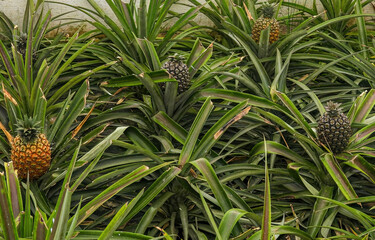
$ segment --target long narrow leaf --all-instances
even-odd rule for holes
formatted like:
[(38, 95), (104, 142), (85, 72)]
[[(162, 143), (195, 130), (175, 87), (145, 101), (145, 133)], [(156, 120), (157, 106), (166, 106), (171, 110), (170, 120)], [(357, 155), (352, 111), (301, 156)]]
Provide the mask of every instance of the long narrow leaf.
[(329, 154), (324, 154), (321, 158), (322, 161), (326, 169), (341, 191), (348, 201), (354, 198), (358, 198), (358, 197), (352, 186), (347, 178), (345, 174), (331, 153)]
[[(84, 206), (80, 210), (78, 219), (77, 224), (79, 224), (92, 214), (95, 210), (125, 187), (137, 181), (146, 175), (149, 174), (148, 167), (144, 166), (135, 170), (131, 173), (127, 175), (120, 179), (110, 187), (106, 189)], [(72, 217), (69, 221), (69, 222), (73, 221)]]
[(219, 240), (223, 240), (223, 239), (216, 223), (213, 215), (210, 208), (209, 207), (205, 199), (204, 198), (202, 193), (200, 189), (199, 191), (200, 197), (205, 211), (208, 217), (208, 220), (210, 224), (214, 230), (216, 234), (216, 239)]
[(7, 189), (5, 180), (4, 173), (0, 173), (0, 213), (1, 221), (0, 219), (3, 234), (4, 234), (5, 239), (18, 239), (18, 234), (15, 221), (15, 217), (14, 217), (11, 205), (11, 202), (7, 193)]
[[(205, 179), (209, 185), (223, 212), (226, 212), (233, 208), (228, 196), (225, 191), (219, 180), (212, 167), (208, 160), (204, 158), (201, 158), (192, 162), (191, 162), (203, 175)], [(241, 232), (239, 225), (234, 228), (234, 231), (233, 231), (235, 235), (239, 235)]]
[[(307, 232), (309, 233), (311, 237), (315, 238), (320, 230), (324, 220), (328, 211), (329, 202), (325, 201), (321, 199), (316, 199), (313, 210), (311, 214), (311, 216), (309, 220), (309, 227)], [(330, 186), (323, 186), (319, 193), (319, 196), (327, 197), (328, 198), (332, 198), (333, 196), (333, 192), (334, 188)]]
[(315, 133), (314, 132), (309, 125), (303, 116), (293, 103), (286, 95), (286, 94), (280, 92), (276, 92), (277, 95), (284, 104), (290, 111), (294, 116), (298, 122), (305, 131), (313, 138), (315, 137)]
[(222, 238), (224, 239), (228, 239), (230, 238), (230, 234), (235, 226), (242, 216), (243, 216), (248, 213), (247, 212), (241, 209), (232, 209), (226, 212), (221, 220), (219, 227), (219, 231)]
[[(174, 167), (173, 167), (161, 174), (158, 178), (145, 192), (141, 198), (138, 202), (138, 203), (126, 217), (123, 221), (123, 223), (127, 222), (128, 221), (137, 214), (156, 197), (161, 191), (165, 189), (165, 188), (181, 171), (181, 169)], [(162, 167), (164, 166), (158, 166), (158, 168)]]
[(192, 159), (197, 159), (203, 157), (205, 157), (204, 154), (210, 151), (210, 150), (219, 139), (221, 135), (225, 132), (230, 125), (239, 120), (246, 115), (249, 111), (251, 107), (247, 107), (247, 101), (244, 101), (233, 108), (229, 111), (212, 126), (207, 132), (201, 140), (196, 148), (192, 157)]
[(197, 141), (203, 127), (206, 122), (206, 120), (211, 112), (213, 108), (213, 104), (210, 99), (208, 97), (198, 113), (188, 134), (188, 136), (184, 145), (181, 152), (178, 164), (182, 166), (186, 164), (190, 159), (194, 150)]
[(112, 235), (119, 226), (124, 218), (125, 218), (134, 205), (137, 204), (137, 203), (143, 194), (144, 190), (141, 190), (137, 195), (129, 204), (127, 203), (124, 204), (112, 219), (105, 229), (103, 231), (98, 240), (106, 240), (110, 239)]
[(270, 185), (268, 169), (268, 165), (267, 156), (268, 152), (267, 148), (266, 141), (264, 141), (265, 155), (265, 180), (264, 199), (263, 210), (262, 223), (261, 236), (262, 234), (261, 240), (270, 240), (271, 236), (271, 208), (271, 198)]
[(167, 130), (169, 134), (179, 142), (179, 143), (184, 144), (186, 140), (188, 133), (188, 132), (172, 119), (164, 112), (160, 112), (153, 116), (153, 120), (166, 130)]

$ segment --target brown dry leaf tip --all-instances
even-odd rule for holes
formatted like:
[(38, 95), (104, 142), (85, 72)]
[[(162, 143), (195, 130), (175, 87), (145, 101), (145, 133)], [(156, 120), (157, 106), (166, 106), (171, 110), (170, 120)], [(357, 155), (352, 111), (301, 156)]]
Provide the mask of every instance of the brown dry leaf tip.
[(9, 93), (5, 88), (3, 84), (2, 83), (3, 90), (3, 94), (5, 98), (10, 100), (14, 105), (18, 105), (18, 103), (16, 101)]
[(126, 86), (124, 87), (123, 87), (117, 90), (113, 95), (114, 96), (118, 94), (123, 90), (129, 88)]
[(119, 56), (117, 56), (118, 61), (123, 61), (123, 58)]
[(100, 84), (101, 86), (108, 85), (108, 81), (105, 81)]
[(125, 97), (124, 97), (120, 99), (116, 102), (116, 105), (118, 105), (125, 101)]
[(215, 140), (219, 138), (225, 130), (226, 130), (233, 124), (239, 120), (246, 115), (247, 115), (251, 108), (251, 106), (248, 106), (238, 114), (226, 123), (220, 130), (215, 133), (214, 138)]
[(243, 5), (244, 5), (245, 12), (246, 11), (247, 16), (249, 19), (250, 20), (254, 20), (254, 19), (251, 14), (246, 5), (244, 1)]
[(264, 122), (265, 123), (269, 125), (274, 126), (274, 125), (271, 121), (266, 118), (262, 116), (260, 116)]
[[(233, 55), (233, 53), (230, 57), (229, 55), (229, 58), (221, 64), (219, 65), (223, 66), (227, 64), (231, 59)], [(242, 60), (241, 58), (240, 60)]]
[(325, 14), (326, 14), (327, 10), (325, 10), (320, 13), (320, 14), (312, 16), (313, 19)]
[(283, 134), (282, 133), (282, 132), (278, 126), (275, 126), (276, 130), (278, 131), (282, 138), (287, 148), (290, 149), (290, 148)]
[(226, 160), (226, 164), (227, 162), (228, 164), (232, 162), (245, 160), (249, 157), (245, 156), (235, 156), (233, 157), (227, 161)]
[(295, 218), (297, 223), (298, 223), (302, 226), (303, 226), (300, 221), (299, 218), (295, 212), (293, 205), (294, 204), (290, 204), (291, 209), (292, 213)]
[(5, 127), (0, 120), (0, 129), (3, 131), (7, 138), (10, 143), (12, 142), (13, 138), (11, 134), (7, 131)]
[(164, 230), (159, 227), (155, 225), (153, 226), (160, 231), (162, 231)]
[(90, 110), (85, 117), (75, 129), (73, 130), (71, 139), (72, 139), (77, 135), (79, 131), (92, 113), (95, 107), (96, 103), (97, 102), (95, 102)]
[(361, 97), (367, 94), (368, 91), (366, 90), (359, 95)]
[(43, 91), (41, 87), (39, 87), (40, 91), (42, 92), (42, 96), (40, 97), (44, 100), (47, 100), (44, 94), (43, 95)]
[(197, 177), (198, 179), (198, 176), (196, 172), (192, 169), (189, 170), (191, 171), (189, 171), (191, 176), (196, 179)]
[(309, 75), (310, 74), (306, 74), (299, 79), (297, 80), (300, 82), (304, 81)]
[(139, 75), (140, 77), (144, 77), (145, 73), (140, 73)]

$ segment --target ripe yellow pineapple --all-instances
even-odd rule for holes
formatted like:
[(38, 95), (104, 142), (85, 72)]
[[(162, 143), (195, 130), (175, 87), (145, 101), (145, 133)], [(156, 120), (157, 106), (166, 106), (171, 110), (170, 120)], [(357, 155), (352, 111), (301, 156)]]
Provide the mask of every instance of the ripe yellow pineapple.
[(252, 37), (254, 41), (258, 43), (260, 39), (261, 31), (269, 27), (270, 27), (269, 41), (271, 44), (279, 39), (279, 25), (278, 21), (274, 18), (273, 19), (274, 10), (272, 6), (268, 4), (265, 4), (262, 9), (263, 16), (257, 19), (255, 23), (254, 24), (252, 31)]
[(22, 179), (26, 179), (29, 172), (29, 179), (37, 179), (43, 175), (50, 167), (51, 156), (51, 152), (50, 145), (46, 137), (42, 132), (41, 134), (37, 123), (31, 119), (28, 119), (24, 121), (20, 121), (17, 130), (17, 135), (12, 139), (11, 144), (11, 160), (13, 161), (14, 167), (18, 172), (18, 176)]

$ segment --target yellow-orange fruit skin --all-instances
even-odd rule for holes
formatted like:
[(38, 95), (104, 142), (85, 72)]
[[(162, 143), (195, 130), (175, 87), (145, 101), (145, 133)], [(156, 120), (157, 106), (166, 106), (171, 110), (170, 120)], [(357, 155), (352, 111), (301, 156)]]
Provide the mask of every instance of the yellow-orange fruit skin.
[(11, 143), (11, 160), (13, 161), (14, 167), (18, 173), (18, 177), (22, 179), (26, 179), (28, 172), (30, 180), (34, 180), (39, 178), (47, 172), (50, 166), (51, 158), (51, 150), (49, 142), (44, 134), (38, 134), (33, 142), (24, 142), (20, 136), (18, 135), (14, 137)]

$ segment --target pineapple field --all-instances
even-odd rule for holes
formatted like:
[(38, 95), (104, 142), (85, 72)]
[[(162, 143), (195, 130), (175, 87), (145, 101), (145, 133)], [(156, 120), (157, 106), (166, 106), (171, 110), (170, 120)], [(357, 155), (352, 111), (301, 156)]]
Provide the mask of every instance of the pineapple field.
[[(6, 11), (0, 11), (0, 240), (31, 239), (35, 240), (88, 239), (145, 240), (149, 239), (184, 240), (243, 240), (375, 239), (375, 1), (363, 0), (106, 0), (85, 0), (86, 6), (59, 1), (27, 0), (22, 21), (16, 23)], [(52, 9), (69, 8), (66, 13), (54, 15)], [(74, 13), (84, 14), (85, 18), (75, 17)], [(208, 25), (197, 19), (207, 19)], [(181, 13), (175, 9), (187, 9)]]

